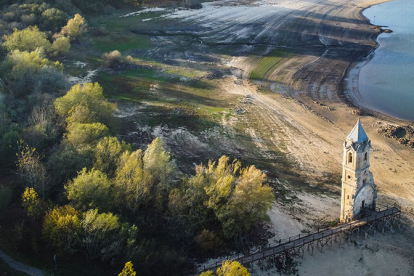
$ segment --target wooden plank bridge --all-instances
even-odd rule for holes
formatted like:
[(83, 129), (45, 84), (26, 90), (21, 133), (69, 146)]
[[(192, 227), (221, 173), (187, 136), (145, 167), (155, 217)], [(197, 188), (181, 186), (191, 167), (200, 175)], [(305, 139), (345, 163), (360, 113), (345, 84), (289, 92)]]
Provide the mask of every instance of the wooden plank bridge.
[[(315, 231), (308, 234), (300, 234), (284, 240), (280, 240), (274, 244), (270, 244), (258, 251), (244, 255), (237, 255), (227, 258), (235, 260), (244, 265), (248, 265), (256, 261), (273, 256), (279, 256), (284, 254), (295, 253), (303, 257), (306, 246), (312, 255), (316, 245), (322, 251), (325, 246), (332, 246), (334, 240), (341, 245), (342, 241), (341, 235), (348, 234), (349, 240), (354, 233), (360, 233), (360, 230), (363, 230), (366, 236), (370, 233), (374, 233), (379, 230), (383, 231), (388, 230), (394, 232), (395, 221), (400, 218), (401, 212), (401, 207), (396, 204), (392, 206), (384, 208), (376, 208), (376, 210), (367, 210), (364, 217), (346, 224), (338, 225), (340, 226)], [(197, 267), (193, 272), (185, 275), (196, 275), (208, 270), (214, 271), (221, 266), (221, 261), (208, 266)]]

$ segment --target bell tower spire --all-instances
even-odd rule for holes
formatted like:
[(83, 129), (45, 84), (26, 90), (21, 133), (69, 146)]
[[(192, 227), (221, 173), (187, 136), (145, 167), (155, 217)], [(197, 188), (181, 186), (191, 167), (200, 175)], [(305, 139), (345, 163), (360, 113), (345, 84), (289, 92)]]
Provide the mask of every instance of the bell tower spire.
[(342, 186), (341, 201), (341, 211), (340, 218), (341, 222), (347, 222), (355, 219), (363, 215), (367, 209), (375, 209), (377, 195), (377, 191), (372, 174), (369, 169), (370, 167), (370, 158), (371, 142), (361, 124), (360, 119), (358, 119), (357, 123), (347, 137), (343, 147), (344, 152), (343, 159)]

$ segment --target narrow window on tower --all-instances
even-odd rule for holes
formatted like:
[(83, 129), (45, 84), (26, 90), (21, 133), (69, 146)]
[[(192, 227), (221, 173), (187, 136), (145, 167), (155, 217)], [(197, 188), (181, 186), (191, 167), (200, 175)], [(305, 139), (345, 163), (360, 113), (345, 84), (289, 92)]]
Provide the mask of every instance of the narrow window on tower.
[(352, 153), (349, 153), (348, 156), (348, 163), (352, 163)]
[(367, 161), (367, 157), (368, 153), (366, 152), (364, 156), (364, 161)]

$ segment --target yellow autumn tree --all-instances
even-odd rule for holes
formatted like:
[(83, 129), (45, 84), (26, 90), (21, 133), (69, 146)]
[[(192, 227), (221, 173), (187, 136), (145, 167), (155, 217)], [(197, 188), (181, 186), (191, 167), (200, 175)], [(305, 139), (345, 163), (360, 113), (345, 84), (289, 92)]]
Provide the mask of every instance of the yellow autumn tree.
[(113, 176), (117, 167), (117, 163), (121, 154), (126, 151), (132, 151), (131, 146), (123, 141), (120, 142), (117, 137), (103, 137), (99, 142), (95, 148), (94, 168), (95, 168), (105, 173), (110, 177), (114, 177)]
[(214, 276), (214, 273), (211, 271), (206, 271), (202, 273), (198, 276)]
[(31, 26), (27, 28), (22, 30), (14, 29), (13, 33), (7, 36), (7, 35), (3, 36), (4, 42), (2, 46), (10, 52), (16, 50), (30, 52), (34, 51), (39, 48), (43, 48), (46, 52), (50, 50), (51, 46), (50, 42), (48, 41), (46, 33), (40, 31), (37, 26)]
[(251, 275), (245, 267), (238, 262), (233, 260), (229, 260), (223, 262), (221, 267), (217, 269), (217, 276), (249, 276)]
[[(266, 175), (260, 170), (253, 166), (243, 168), (240, 162), (236, 160), (232, 161), (226, 156), (223, 156), (216, 162), (209, 161), (208, 166), (200, 165), (196, 167), (196, 174), (188, 180), (187, 186), (184, 192), (174, 191), (173, 198), (177, 199), (181, 197), (185, 200), (192, 203), (186, 211), (190, 219), (196, 221), (203, 217), (203, 214), (208, 215), (205, 211), (206, 207), (214, 212), (215, 218), (222, 224), (223, 234), (228, 238), (247, 234), (255, 224), (264, 220), (268, 220), (267, 211), (271, 208), (274, 198), (271, 187), (265, 184)], [(178, 206), (174, 206), (170, 201), (170, 209)]]
[(77, 41), (80, 37), (86, 30), (87, 25), (85, 19), (79, 14), (75, 14), (74, 18), (70, 19), (67, 23), (67, 25), (63, 27), (61, 31), (61, 35), (63, 35), (67, 37), (72, 41)]
[(153, 140), (146, 150), (143, 157), (143, 162), (144, 168), (151, 176), (154, 187), (154, 192), (151, 196), (155, 199), (155, 203), (158, 210), (162, 210), (164, 202), (167, 202), (168, 195), (171, 189), (171, 183), (177, 173), (177, 169), (175, 163), (170, 159), (170, 155), (165, 149), (160, 138), (158, 137)]
[(34, 189), (32, 188), (26, 187), (26, 188), (22, 195), (22, 204), (26, 211), (28, 217), (33, 219), (37, 218), (40, 214), (41, 210), (40, 201), (38, 195)]
[(125, 264), (125, 265), (123, 269), (120, 274), (117, 275), (119, 276), (136, 276), (136, 272), (134, 271), (132, 262), (131, 261), (126, 263)]
[(67, 198), (72, 201), (75, 206), (80, 208), (82, 207), (99, 208), (99, 210), (110, 210), (113, 201), (112, 192), (112, 185), (106, 174), (105, 174), (100, 171), (93, 168), (93, 169), (89, 171), (85, 168), (77, 174), (79, 175), (71, 181), (69, 181), (65, 188), (67, 194)]
[(70, 205), (56, 207), (47, 213), (44, 219), (42, 232), (44, 237), (47, 241), (52, 243), (56, 248), (69, 252), (73, 252), (80, 240), (81, 226), (81, 214)]
[(221, 266), (217, 270), (215, 275), (213, 271), (206, 271), (200, 274), (199, 276), (215, 276), (213, 275), (222, 276), (248, 276), (252, 275), (248, 272), (247, 268), (242, 265), (238, 262), (233, 260), (227, 260), (229, 261), (224, 261)]
[(136, 150), (138, 151), (130, 152), (126, 151), (120, 156), (118, 166), (116, 172), (115, 171), (114, 185), (116, 192), (116, 199), (118, 204), (126, 206), (132, 211), (136, 211), (141, 204), (145, 203), (150, 199), (152, 184), (152, 179), (148, 172), (145, 171), (143, 165), (143, 154), (142, 150)]
[(55, 100), (55, 108), (58, 114), (66, 119), (69, 124), (77, 123), (88, 124), (100, 122), (108, 126), (112, 121), (112, 115), (116, 108), (116, 105), (109, 102), (104, 96), (102, 87), (97, 83), (87, 83), (82, 85), (80, 84), (75, 85), (63, 96)]

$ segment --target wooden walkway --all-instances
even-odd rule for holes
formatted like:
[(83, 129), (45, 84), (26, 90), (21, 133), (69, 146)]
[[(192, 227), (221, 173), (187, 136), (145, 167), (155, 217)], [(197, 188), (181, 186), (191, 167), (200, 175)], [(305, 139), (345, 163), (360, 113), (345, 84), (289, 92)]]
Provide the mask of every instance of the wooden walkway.
[[(363, 228), (366, 235), (370, 232), (376, 232), (378, 228), (382, 228), (382, 232), (386, 229), (393, 231), (393, 222), (395, 218), (399, 218), (402, 209), (397, 205), (394, 206), (383, 209), (377, 208), (375, 211), (369, 210), (365, 217), (355, 221), (335, 227), (313, 232), (308, 234), (295, 236), (284, 240), (280, 240), (277, 244), (270, 244), (263, 249), (257, 252), (240, 256), (235, 256), (231, 259), (235, 260), (244, 265), (249, 264), (267, 257), (293, 252), (300, 253), (303, 257), (304, 251), (304, 247), (307, 246), (307, 250), (311, 250), (313, 252), (315, 245), (323, 250), (324, 246), (328, 245), (332, 246), (333, 239), (341, 244), (341, 235), (348, 232), (351, 236), (354, 232), (358, 232)], [(221, 262), (217, 262), (210, 266), (199, 267), (193, 274), (197, 274), (208, 270), (215, 271), (221, 264)]]

